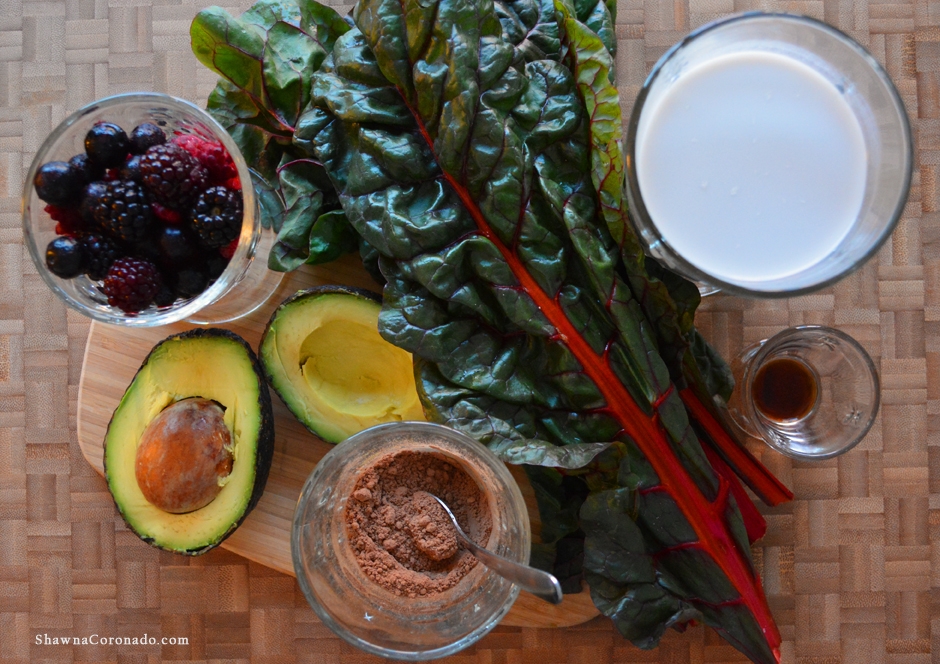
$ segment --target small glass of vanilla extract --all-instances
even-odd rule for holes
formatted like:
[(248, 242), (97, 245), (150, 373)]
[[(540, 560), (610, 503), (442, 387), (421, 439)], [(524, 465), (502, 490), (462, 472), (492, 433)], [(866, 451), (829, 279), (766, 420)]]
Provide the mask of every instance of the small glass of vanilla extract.
[(877, 371), (871, 358), (858, 342), (839, 330), (821, 326), (800, 326), (785, 330), (746, 349), (732, 363), (737, 388), (727, 407), (732, 419), (746, 434), (763, 439), (768, 445), (786, 455), (801, 459), (826, 459), (848, 451), (865, 437), (875, 420), (880, 405), (880, 385)]

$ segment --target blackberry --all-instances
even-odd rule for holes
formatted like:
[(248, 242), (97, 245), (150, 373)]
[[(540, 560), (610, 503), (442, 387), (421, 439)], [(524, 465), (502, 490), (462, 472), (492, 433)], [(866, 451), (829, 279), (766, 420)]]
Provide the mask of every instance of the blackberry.
[(167, 207), (177, 209), (189, 209), (206, 186), (208, 174), (205, 168), (189, 153), (177, 145), (170, 143), (152, 147), (142, 156), (140, 165), (143, 184), (156, 202)]
[(129, 151), (129, 143), (127, 135), (121, 127), (115, 124), (106, 122), (97, 122), (87, 133), (84, 141), (85, 151), (92, 163), (101, 168), (115, 168), (120, 166), (125, 160)]
[(142, 182), (142, 174), (140, 168), (141, 155), (134, 155), (123, 164), (120, 170), (120, 178), (126, 180), (132, 180), (138, 182)]
[(82, 182), (82, 187), (94, 181), (102, 178), (104, 174), (104, 169), (96, 166), (91, 162), (86, 153), (81, 153), (72, 157), (68, 162), (69, 166), (73, 169), (80, 175)]
[(160, 227), (156, 232), (155, 241), (160, 257), (162, 266), (166, 268), (177, 269), (193, 263), (198, 258), (197, 243), (183, 227), (169, 225)]
[(51, 273), (62, 278), (71, 279), (81, 274), (85, 261), (85, 256), (82, 244), (79, 240), (66, 236), (56, 238), (49, 243), (46, 250), (46, 264)]
[(106, 296), (110, 305), (118, 308), (127, 313), (135, 313), (141, 311), (149, 306), (160, 291), (162, 280), (156, 267), (152, 263), (135, 258), (125, 257), (115, 261), (105, 278), (101, 289)]
[(137, 126), (131, 133), (129, 141), (130, 145), (130, 151), (136, 155), (140, 155), (144, 153), (151, 147), (166, 143), (167, 138), (164, 132), (159, 126), (148, 122)]
[(91, 234), (84, 237), (82, 241), (86, 258), (85, 273), (90, 279), (100, 280), (106, 277), (110, 268), (115, 261), (122, 256), (122, 251), (115, 243), (105, 236), (97, 234)]
[(55, 206), (65, 206), (77, 199), (84, 183), (82, 173), (74, 169), (67, 162), (55, 161), (41, 165), (34, 178), (34, 184), (37, 196), (42, 200)]
[(129, 244), (141, 242), (148, 236), (153, 220), (153, 215), (141, 184), (128, 180), (116, 180), (107, 183), (105, 192), (92, 206), (92, 214), (99, 228), (115, 238)]
[(240, 233), (242, 222), (242, 198), (241, 194), (222, 186), (208, 188), (198, 199), (193, 209), (191, 221), (193, 227), (206, 247), (213, 248), (221, 248), (232, 242)]

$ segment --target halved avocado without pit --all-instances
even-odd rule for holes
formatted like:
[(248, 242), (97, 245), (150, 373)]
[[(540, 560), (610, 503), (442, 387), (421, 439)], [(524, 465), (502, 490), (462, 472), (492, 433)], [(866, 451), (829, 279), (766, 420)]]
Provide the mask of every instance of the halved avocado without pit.
[[(116, 505), (129, 528), (145, 541), (161, 549), (189, 555), (199, 555), (218, 545), (242, 523), (261, 497), (271, 465), (274, 446), (274, 421), (269, 391), (255, 353), (241, 337), (226, 330), (209, 328), (173, 335), (157, 344), (145, 359), (113, 415), (106, 434), (104, 448), (105, 476)], [(194, 483), (202, 483), (203, 495), (198, 502), (173, 506), (154, 498), (179, 499), (178, 490), (191, 491)], [(213, 449), (186, 449), (185, 445), (198, 445), (221, 433)], [(211, 472), (218, 461), (219, 473), (193, 473), (194, 465), (206, 463)], [(207, 481), (217, 481), (220, 486), (205, 492)]]
[(383, 340), (377, 328), (382, 299), (368, 291), (339, 286), (324, 286), (298, 292), (280, 305), (269, 322), (259, 348), (260, 360), (271, 385), (287, 407), (308, 430), (327, 442), (337, 443), (370, 426), (388, 422), (425, 419), (416, 389), (411, 354)]

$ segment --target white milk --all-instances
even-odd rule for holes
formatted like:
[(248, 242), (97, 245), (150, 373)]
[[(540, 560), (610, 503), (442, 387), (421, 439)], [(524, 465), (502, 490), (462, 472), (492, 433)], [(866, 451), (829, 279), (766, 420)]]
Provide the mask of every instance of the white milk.
[(636, 166), (640, 192), (651, 217), (664, 239), (684, 258), (703, 271), (729, 282), (770, 280), (792, 275), (825, 259), (845, 237), (861, 209), (866, 179), (866, 151), (861, 128), (852, 110), (833, 84), (807, 65), (783, 55), (754, 51), (723, 55), (691, 68), (643, 110), (636, 138)]

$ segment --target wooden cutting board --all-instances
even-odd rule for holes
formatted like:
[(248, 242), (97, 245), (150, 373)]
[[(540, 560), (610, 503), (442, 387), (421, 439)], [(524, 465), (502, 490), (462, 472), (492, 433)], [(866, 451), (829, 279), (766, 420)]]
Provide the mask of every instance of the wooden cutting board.
[[(290, 531), (294, 507), (304, 482), (316, 464), (333, 447), (309, 433), (289, 412), (272, 391), (276, 437), (274, 457), (265, 491), (258, 505), (236, 532), (222, 543), (222, 547), (254, 561), (293, 576), (290, 548)], [(193, 327), (184, 323), (154, 328), (133, 329), (97, 323), (92, 324), (86, 348), (79, 388), (77, 424), (78, 441), (85, 458), (99, 473), (103, 473), (103, 441), (110, 418), (141, 363), (153, 346), (165, 337)], [(276, 306), (295, 291), (318, 285), (339, 284), (375, 290), (377, 286), (364, 271), (357, 256), (349, 256), (325, 267), (303, 268), (287, 275), (275, 295), (250, 316), (222, 326), (243, 336), (256, 350), (265, 326)], [(564, 627), (583, 623), (599, 614), (585, 591), (579, 594), (567, 596), (561, 605), (553, 606), (523, 592), (501, 624), (528, 627)], [(521, 472), (515, 468), (514, 473), (526, 499), (535, 534), (540, 527), (532, 489)]]

